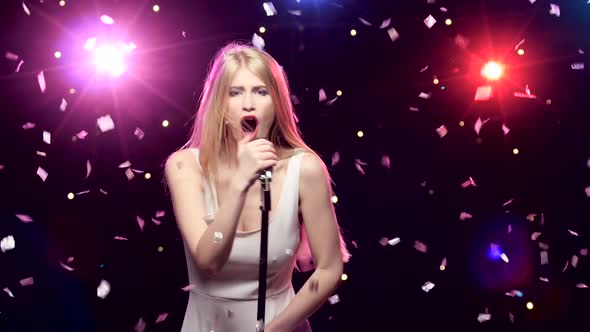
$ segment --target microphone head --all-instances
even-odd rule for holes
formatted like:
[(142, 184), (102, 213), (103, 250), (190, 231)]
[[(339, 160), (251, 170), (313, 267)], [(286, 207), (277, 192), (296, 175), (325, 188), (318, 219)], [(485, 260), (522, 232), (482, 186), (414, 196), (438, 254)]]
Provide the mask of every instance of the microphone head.
[(244, 136), (248, 134), (255, 133), (256, 133), (258, 124), (258, 121), (256, 117), (252, 115), (246, 115), (248, 116), (244, 116), (241, 120), (241, 126), (242, 132)]

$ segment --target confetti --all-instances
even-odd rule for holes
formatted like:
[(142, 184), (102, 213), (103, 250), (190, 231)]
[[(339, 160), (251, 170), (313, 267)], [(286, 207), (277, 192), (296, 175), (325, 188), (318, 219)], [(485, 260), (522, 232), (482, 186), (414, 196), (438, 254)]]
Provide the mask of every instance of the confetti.
[(487, 313), (480, 313), (477, 318), (478, 322), (481, 323), (486, 322), (484, 321), (489, 321), (491, 318), (491, 314)]
[(3, 253), (7, 251), (12, 250), (15, 248), (15, 241), (13, 236), (11, 235), (9, 235), (5, 237), (0, 241), (0, 249)]
[(21, 60), (17, 66), (17, 69), (16, 67), (15, 72), (20, 72), (21, 67), (24, 63), (24, 60)]
[(544, 282), (549, 282), (549, 279), (544, 277), (541, 277), (538, 279)]
[(571, 265), (575, 268), (577, 267), (578, 261), (579, 259), (577, 255), (573, 255), (571, 259)]
[(440, 11), (443, 12), (448, 12), (448, 9), (445, 7), (440, 7)]
[(29, 286), (34, 285), (34, 281), (33, 277), (29, 277), (21, 280), (20, 281), (21, 286), (26, 287), (24, 286)]
[(341, 301), (340, 300), (340, 299), (338, 295), (336, 294), (328, 298), (328, 301), (333, 305)]
[(583, 256), (587, 256), (588, 254), (588, 248), (583, 248), (581, 249), (580, 250), (580, 255)]
[(509, 259), (505, 253), (502, 253), (501, 256), (501, 258), (504, 262), (509, 263)]
[(288, 10), (288, 13), (295, 16), (300, 16), (302, 15), (302, 11), (300, 10)]
[(339, 98), (337, 97), (333, 98), (335, 99), (330, 100), (325, 104), (329, 106), (330, 106)]
[(387, 245), (388, 244), (392, 246), (394, 246), (399, 243), (400, 243), (401, 239), (398, 237), (392, 239), (387, 241)]
[(75, 138), (80, 139), (82, 140), (86, 138), (88, 134), (89, 133), (83, 130), (81, 131), (74, 136)]
[(549, 245), (543, 242), (539, 242), (539, 247), (544, 250), (548, 250), (549, 249)]
[(575, 287), (580, 288), (589, 288), (586, 284), (582, 283), (579, 283), (575, 285), (577, 286)]
[(527, 39), (522, 39), (520, 42), (515, 45), (514, 50), (517, 50), (526, 40)]
[(161, 322), (165, 321), (168, 315), (168, 313), (162, 313), (164, 314), (159, 314), (155, 322), (156, 324)]
[(140, 128), (136, 128), (134, 132), (134, 135), (140, 140), (142, 140), (143, 139), (145, 134), (144, 133)]
[(436, 21), (432, 15), (430, 15), (425, 19), (424, 20), (424, 24), (430, 29), (436, 22)]
[(534, 232), (531, 236), (531, 240), (536, 241), (537, 239), (541, 234), (541, 232)]
[(107, 15), (104, 15), (104, 14), (100, 16), (100, 20), (103, 24), (110, 25), (114, 24), (115, 22), (113, 18)]
[(90, 174), (92, 169), (91, 164), (89, 160), (87, 160), (86, 165), (86, 169), (87, 171), (85, 179), (89, 179), (88, 178)]
[(327, 98), (327, 97), (325, 92), (323, 88), (320, 88), (319, 93), (319, 101), (320, 103), (328, 99)]
[(138, 321), (134, 327), (134, 331), (137, 332), (144, 332), (146, 328), (146, 322), (140, 317)]
[(391, 165), (390, 157), (386, 155), (383, 155), (381, 159), (381, 165), (384, 167), (388, 169), (390, 169)]
[(7, 51), (5, 53), (5, 58), (9, 60), (14, 61), (18, 60), (19, 56), (17, 54)]
[(513, 199), (509, 199), (508, 201), (502, 204), (503, 207), (508, 205), (512, 203), (513, 201)]
[(24, 2), (22, 2), (22, 6), (24, 11), (25, 11), (26, 14), (30, 16), (31, 14), (29, 9)]
[(43, 141), (47, 144), (51, 144), (51, 134), (49, 132), (45, 131), (43, 133)]
[(16, 217), (21, 221), (25, 223), (29, 223), (34, 221), (33, 220), (30, 216), (21, 214), (16, 214)]
[(263, 3), (263, 8), (265, 11), (267, 16), (272, 16), (277, 15), (277, 11), (273, 3), (271, 2), (267, 2)]
[(461, 212), (460, 216), (460, 220), (465, 221), (463, 220), (470, 219), (474, 216), (466, 212)]
[(362, 17), (358, 17), (358, 20), (362, 23), (367, 26), (372, 26), (372, 24), (363, 18)]
[(410, 110), (416, 112), (420, 111), (419, 110), (418, 108), (414, 107), (409, 107)]
[(195, 286), (192, 284), (190, 284), (182, 288), (181, 289), (186, 292), (187, 291), (188, 291), (192, 290)]
[(66, 110), (67, 106), (68, 105), (66, 100), (63, 97), (59, 107), (59, 110), (63, 112)]
[(152, 222), (157, 225), (161, 225), (161, 221), (157, 220), (158, 219), (151, 218)]
[(359, 159), (355, 159), (355, 167), (359, 172), (361, 175), (365, 175), (365, 170), (361, 167), (363, 166), (367, 166), (367, 163), (364, 162)]
[(391, 22), (391, 18), (387, 18), (389, 19), (384, 20), (380, 26), (379, 29), (383, 29), (387, 28), (390, 24)]
[(3, 291), (7, 293), (10, 297), (14, 298), (14, 295), (13, 294), (8, 287), (4, 288)]
[(486, 123), (490, 120), (489, 118), (483, 121), (482, 121), (480, 117), (479, 116), (475, 123), (474, 128), (475, 131), (478, 136), (479, 136), (481, 129), (485, 123)]
[(71, 267), (67, 265), (60, 261), (60, 263), (59, 261), (61, 267), (69, 271), (73, 271), (75, 270)]
[(89, 37), (86, 41), (83, 47), (84, 50), (89, 51), (95, 48), (97, 40), (97, 38), (95, 37)]
[(111, 287), (109, 282), (105, 280), (101, 280), (101, 281), (98, 287), (97, 288), (97, 296), (101, 298), (102, 299), (104, 299), (109, 295)]
[(419, 98), (426, 99), (430, 99), (432, 94), (433, 93), (426, 93), (422, 92), (419, 94)]
[(36, 174), (41, 178), (44, 183), (46, 179), (48, 175), (48, 173), (42, 168), (40, 167), (39, 166)]
[(509, 235), (512, 231), (512, 226), (510, 223), (508, 226), (507, 232)]
[(550, 3), (550, 9), (549, 13), (558, 17), (560, 17), (560, 7), (558, 5)]
[(104, 133), (114, 129), (115, 127), (114, 123), (112, 119), (108, 113), (107, 115), (100, 117), (97, 119), (97, 123), (102, 133)]
[(509, 128), (504, 124), (503, 123), (502, 128), (504, 135), (506, 135), (510, 132), (510, 128)]
[(446, 136), (448, 132), (448, 130), (446, 126), (442, 125), (440, 127), (436, 129), (436, 131), (439, 135), (440, 138), (442, 138)]
[(136, 220), (142, 232), (144, 231), (145, 222), (140, 216), (136, 216)]
[(185, 37), (186, 39), (186, 31), (182, 31), (181, 33), (184, 39)]
[(587, 197), (590, 197), (590, 186), (589, 186), (585, 188), (585, 193)]
[(447, 265), (447, 261), (446, 257), (444, 257), (441, 263), (441, 267), (445, 267), (445, 269)]
[(569, 265), (569, 261), (570, 260), (566, 261), (566, 263), (563, 269), (562, 268), (562, 272), (565, 272), (567, 268)]
[(493, 96), (493, 91), (491, 86), (479, 86), (476, 91), (475, 98), (474, 96), (475, 101), (485, 101), (491, 99)]
[(129, 240), (127, 238), (119, 236), (115, 236), (114, 239), (117, 240)]
[(583, 70), (584, 68), (584, 63), (572, 63), (571, 65), (571, 69), (576, 70)]
[(435, 285), (435, 284), (429, 281), (428, 281), (421, 287), (423, 291), (428, 293), (431, 289), (432, 290)]
[(395, 28), (392, 27), (388, 29), (387, 32), (392, 42), (398, 39), (400, 36), (399, 34)]
[(477, 187), (477, 186), (471, 176), (468, 181), (463, 182), (461, 186), (464, 188), (466, 188), (470, 186), (472, 186)]
[(260, 36), (258, 34), (254, 33), (252, 39), (252, 45), (253, 45), (260, 50), (264, 50), (265, 44), (265, 43), (264, 39)]
[(39, 86), (42, 93), (44, 93), (46, 89), (46, 84), (43, 71), (41, 71), (37, 76)]
[(577, 237), (578, 236), (580, 235), (576, 232), (568, 229), (568, 232), (572, 235)]
[(430, 67), (428, 65), (424, 67), (420, 70), (420, 74), (421, 73), (425, 71)]
[(427, 251), (427, 246), (423, 243), (419, 241), (416, 240), (414, 246), (415, 249), (423, 253), (426, 253)]

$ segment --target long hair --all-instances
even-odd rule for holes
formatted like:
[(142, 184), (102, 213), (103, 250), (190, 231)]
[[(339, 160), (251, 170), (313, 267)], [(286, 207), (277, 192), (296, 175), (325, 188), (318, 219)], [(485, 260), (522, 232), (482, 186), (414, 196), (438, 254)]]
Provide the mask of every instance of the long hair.
[[(246, 68), (259, 77), (268, 88), (271, 96), (275, 114), (275, 119), (270, 131), (270, 141), (276, 146), (289, 149), (293, 152), (285, 157), (291, 156), (299, 151), (306, 151), (321, 159), (319, 155), (305, 143), (297, 125), (297, 121), (290, 98), (290, 91), (286, 74), (274, 58), (267, 53), (255, 47), (237, 42), (231, 42), (217, 52), (209, 68), (197, 109), (195, 122), (188, 141), (178, 150), (199, 147), (199, 161), (205, 177), (212, 179), (217, 179), (217, 167), (221, 154), (229, 152), (229, 144), (233, 144), (230, 128), (225, 119), (227, 108), (227, 99), (232, 79), (240, 68)], [(305, 229), (302, 227), (300, 247), (297, 253), (297, 258), (302, 265), (311, 262), (311, 253)], [(343, 262), (348, 262), (351, 256), (342, 235), (342, 230), (338, 225)], [(322, 161), (325, 176), (329, 183), (334, 184), (325, 165)]]

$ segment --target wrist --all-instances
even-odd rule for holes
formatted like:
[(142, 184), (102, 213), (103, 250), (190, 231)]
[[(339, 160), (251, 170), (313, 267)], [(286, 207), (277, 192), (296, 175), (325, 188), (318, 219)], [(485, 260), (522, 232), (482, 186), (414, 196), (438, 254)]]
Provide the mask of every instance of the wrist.
[(234, 175), (231, 181), (231, 183), (234, 189), (234, 191), (241, 195), (246, 194), (250, 186), (246, 178), (242, 177), (238, 175)]

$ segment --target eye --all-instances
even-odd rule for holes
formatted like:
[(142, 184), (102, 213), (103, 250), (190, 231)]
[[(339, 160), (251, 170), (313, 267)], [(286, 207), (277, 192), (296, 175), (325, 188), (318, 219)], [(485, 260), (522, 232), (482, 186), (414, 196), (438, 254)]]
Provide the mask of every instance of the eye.
[(241, 91), (235, 90), (231, 90), (229, 93), (230, 96), (235, 96)]
[(269, 94), (268, 90), (264, 89), (261, 89), (257, 92), (262, 95), (265, 96)]

